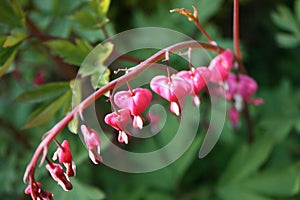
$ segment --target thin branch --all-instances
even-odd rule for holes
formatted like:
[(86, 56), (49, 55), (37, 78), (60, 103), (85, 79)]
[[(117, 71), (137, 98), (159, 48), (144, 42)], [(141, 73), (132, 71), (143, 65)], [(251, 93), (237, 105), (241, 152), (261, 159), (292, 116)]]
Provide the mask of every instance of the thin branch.
[(233, 33), (234, 47), (236, 55), (239, 61), (240, 61), (242, 60), (242, 56), (240, 48), (239, 30), (239, 0), (234, 0), (234, 4), (233, 23)]
[(171, 46), (161, 50), (150, 57), (138, 65), (132, 68), (129, 73), (127, 73), (120, 77), (112, 81), (106, 85), (99, 89), (89, 96), (84, 100), (60, 121), (50, 130), (46, 134), (42, 141), (37, 148), (32, 158), (25, 171), (23, 179), (24, 182), (34, 173), (37, 163), (42, 154), (45, 153), (45, 149), (47, 149), (50, 144), (54, 139), (68, 124), (72, 119), (103, 95), (108, 91), (112, 90), (117, 84), (124, 84), (140, 74), (147, 69), (153, 64), (157, 62), (165, 57), (165, 52), (167, 51), (171, 53), (184, 49), (189, 48), (201, 48), (212, 51), (219, 52), (225, 51), (222, 48), (209, 44), (196, 41), (185, 41)]

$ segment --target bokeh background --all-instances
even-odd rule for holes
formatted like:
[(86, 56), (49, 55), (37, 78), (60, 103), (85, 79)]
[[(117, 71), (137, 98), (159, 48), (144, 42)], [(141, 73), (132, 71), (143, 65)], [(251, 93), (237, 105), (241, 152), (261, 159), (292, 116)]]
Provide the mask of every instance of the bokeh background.
[[(65, 192), (53, 181), (44, 167), (37, 170), (37, 179), (43, 182), (44, 188), (53, 192), (56, 199), (94, 199), (167, 200), (175, 199), (190, 200), (241, 199), (245, 200), (300, 199), (300, 147), (300, 80), (300, 0), (240, 0), (240, 32), (243, 56), (243, 60), (249, 75), (257, 81), (259, 88), (256, 96), (264, 98), (265, 103), (258, 107), (250, 106), (254, 139), (250, 144), (247, 139), (248, 129), (242, 117), (237, 129), (233, 130), (228, 120), (225, 125), (220, 139), (211, 153), (203, 159), (197, 158), (204, 131), (200, 125), (197, 138), (182, 158), (161, 170), (144, 174), (130, 174), (117, 171), (102, 165), (96, 166), (88, 159), (87, 151), (78, 136), (71, 133), (67, 128), (59, 135), (58, 141), (68, 137), (77, 167), (77, 176), (71, 180), (74, 186), (73, 191)], [(232, 22), (233, 0), (154, 0), (150, 1), (134, 0), (112, 0), (107, 11), (97, 12), (86, 0), (1, 0), (0, 5), (0, 166), (0, 199), (30, 199), (23, 192), (26, 186), (22, 181), (23, 174), (28, 163), (43, 134), (69, 111), (71, 96), (69, 84), (75, 77), (81, 63), (90, 50), (106, 38), (120, 32), (134, 28), (154, 26), (168, 28), (184, 33), (197, 40), (206, 40), (195, 26), (184, 17), (176, 13), (169, 13), (170, 9), (184, 7), (190, 9), (193, 4), (199, 9), (199, 22), (221, 47), (232, 48)], [(154, 137), (154, 141), (145, 146), (154, 149), (168, 142), (176, 131), (176, 117), (168, 115), (169, 119), (159, 137)], [(99, 119), (112, 108), (104, 97), (97, 102), (100, 108)], [(133, 151), (145, 151), (143, 142), (138, 140), (125, 147)], [(130, 56), (145, 60), (152, 52), (133, 52)], [(171, 63), (173, 68), (181, 69), (185, 63), (175, 58)], [(111, 68), (119, 66), (134, 66), (134, 63), (121, 61)], [(116, 135), (113, 130), (103, 125), (106, 133)], [(55, 150), (55, 145), (51, 145), (50, 152)], [(168, 102), (162, 102), (166, 107)]]

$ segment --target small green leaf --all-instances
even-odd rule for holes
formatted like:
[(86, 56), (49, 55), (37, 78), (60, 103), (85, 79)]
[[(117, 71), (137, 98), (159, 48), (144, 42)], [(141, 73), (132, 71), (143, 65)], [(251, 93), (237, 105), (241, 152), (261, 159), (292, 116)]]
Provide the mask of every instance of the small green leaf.
[(104, 44), (99, 44), (89, 55), (86, 60), (82, 65), (79, 71), (79, 74), (83, 76), (81, 77), (85, 77), (93, 74), (98, 72), (98, 73), (97, 77), (99, 74), (101, 75), (105, 73), (107, 69), (108, 68), (104, 66), (104, 62), (109, 56), (112, 53), (113, 49), (113, 44), (109, 42), (108, 42)]
[(221, 178), (219, 183), (222, 185), (226, 184), (229, 182), (233, 182), (238, 181), (256, 172), (260, 166), (264, 163), (270, 154), (274, 144), (273, 139), (268, 135), (266, 135), (261, 138), (257, 139), (253, 144), (249, 145), (242, 145), (239, 149), (238, 147), (235, 154), (230, 161), (224, 173)]
[(85, 10), (81, 10), (76, 12), (72, 16), (71, 14), (70, 19), (80, 24), (81, 27), (89, 29), (93, 29), (97, 28), (97, 22), (94, 16), (91, 12)]
[(4, 75), (9, 68), (15, 57), (17, 51), (16, 50), (12, 52), (12, 53), (2, 66), (0, 68), (0, 78)]
[(7, 0), (3, 0), (1, 1), (0, 12), (0, 24), (9, 25), (7, 26), (14, 27), (25, 27), (25, 16), (23, 11), (19, 3), (19, 1), (15, 0), (10, 0), (12, 1)]
[(296, 0), (294, 5), (295, 11), (296, 16), (299, 24), (300, 24), (300, 0)]
[(10, 59), (17, 49), (20, 43), (16, 44), (16, 45), (4, 48), (3, 47), (4, 43), (6, 39), (7, 38), (0, 38), (0, 66), (4, 65), (4, 63), (7, 63), (7, 60)]
[(73, 185), (73, 189), (67, 192), (66, 192), (56, 185), (55, 186), (51, 191), (53, 191), (53, 193), (56, 199), (74, 199), (87, 200), (101, 200), (105, 198), (105, 195), (100, 189), (93, 186), (82, 183), (76, 179), (74, 177), (71, 181), (72, 185)]
[(291, 11), (285, 6), (279, 6), (278, 9), (278, 11), (273, 13), (272, 14), (271, 16), (274, 23), (281, 28), (287, 31), (289, 31), (299, 36), (300, 35), (300, 31), (297, 22), (294, 17)]
[(10, 34), (6, 39), (3, 45), (4, 48), (13, 46), (17, 44), (23, 40), (27, 37), (26, 33), (22, 32), (24, 31), (16, 30), (12, 30)]
[(249, 190), (257, 192), (261, 194), (280, 197), (279, 196), (285, 197), (283, 196), (289, 196), (297, 194), (300, 190), (300, 184), (299, 186), (300, 176), (300, 169), (299, 165), (290, 165), (292, 166), (287, 166), (282, 168), (276, 169), (269, 169), (267, 170), (250, 177), (244, 181), (243, 180), (243, 185), (249, 189)]
[(91, 82), (94, 89), (96, 89), (100, 88), (108, 83), (110, 79), (110, 70), (108, 68), (103, 72), (98, 72), (94, 73), (91, 77)]
[(90, 7), (93, 11), (99, 18), (101, 18), (105, 17), (109, 9), (110, 1), (111, 0), (91, 0), (89, 1)]
[(245, 189), (238, 185), (230, 186), (232, 185), (228, 186), (224, 186), (223, 188), (218, 189), (218, 196), (220, 196), (222, 200), (272, 200), (269, 198), (265, 197), (261, 195)]
[(45, 106), (45, 105), (40, 108), (35, 112), (36, 116), (35, 116), (28, 121), (24, 126), (23, 129), (25, 129), (40, 125), (44, 124), (46, 122), (52, 117), (56, 114), (60, 107), (62, 106), (66, 99), (68, 95), (68, 92), (66, 93), (55, 101), (54, 101), (50, 104)]
[(54, 40), (47, 42), (46, 41), (46, 45), (50, 47), (54, 53), (58, 55), (63, 58), (65, 62), (78, 66), (82, 65), (81, 64), (92, 49), (92, 46), (87, 42), (83, 40), (79, 39), (77, 39), (74, 44), (68, 41), (64, 40)]
[(297, 37), (291, 34), (285, 33), (280, 33), (276, 35), (276, 39), (278, 43), (281, 47), (288, 48), (293, 48), (298, 46), (300, 42), (300, 38)]
[[(72, 98), (71, 105), (70, 109), (73, 109), (73, 107), (78, 106), (81, 102), (82, 98), (81, 89), (81, 83), (80, 79), (76, 79), (76, 80), (70, 82), (70, 86), (72, 93)], [(69, 131), (75, 134), (79, 133), (78, 132), (78, 128), (79, 118), (77, 114), (69, 123), (68, 126)]]
[(39, 86), (38, 88), (33, 90), (27, 91), (19, 95), (16, 99), (16, 101), (23, 102), (31, 102), (29, 103), (37, 102), (41, 102), (53, 99), (59, 96), (68, 90), (69, 86), (68, 88), (69, 83), (67, 82), (56, 82), (54, 83), (50, 83)]

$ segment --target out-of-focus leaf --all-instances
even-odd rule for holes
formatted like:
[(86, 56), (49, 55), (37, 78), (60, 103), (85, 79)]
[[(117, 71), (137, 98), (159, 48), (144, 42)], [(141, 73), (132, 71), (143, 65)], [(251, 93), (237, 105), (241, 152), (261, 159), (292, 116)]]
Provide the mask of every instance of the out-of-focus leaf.
[[(71, 107), (69, 108), (72, 109), (76, 106), (79, 105), (82, 99), (81, 88), (81, 83), (80, 79), (75, 80), (77, 81), (72, 81), (70, 82), (70, 86), (72, 93)], [(68, 127), (69, 131), (75, 134), (79, 133), (78, 132), (78, 126), (79, 121), (78, 116), (76, 116), (69, 122)]]
[(107, 67), (104, 66), (104, 62), (109, 56), (112, 53), (113, 49), (113, 44), (109, 42), (106, 42), (108, 43), (98, 45), (91, 53), (81, 67), (78, 73), (84, 77), (94, 74), (94, 73), (105, 74)]
[(299, 165), (292, 165), (283, 168), (275, 169), (268, 169), (255, 175), (250, 177), (243, 182), (243, 185), (248, 189), (252, 191), (254, 191), (261, 194), (273, 196), (283, 196), (281, 197), (287, 196), (291, 196), (299, 192), (300, 191), (300, 187), (299, 183), (300, 179), (300, 169)]
[(78, 66), (80, 66), (83, 61), (88, 54), (92, 49), (92, 46), (87, 42), (83, 40), (79, 39), (77, 39), (74, 44), (68, 41), (64, 40), (53, 40), (45, 43), (49, 46), (53, 52), (63, 58), (65, 62)]
[(207, 0), (200, 0), (202, 1), (197, 1), (197, 5), (196, 3), (199, 12), (198, 13), (198, 17), (200, 22), (206, 21), (207, 20), (217, 12), (221, 6), (223, 2), (223, 0), (213, 0), (215, 1)]
[(76, 12), (71, 16), (70, 17), (71, 20), (75, 21), (80, 24), (80, 26), (84, 28), (93, 29), (97, 28), (97, 22), (94, 16), (91, 12), (84, 10), (80, 10)]
[(94, 13), (96, 13), (98, 17), (104, 17), (107, 13), (109, 9), (110, 1), (111, 0), (90, 0), (89, 2), (90, 6)]
[(297, 17), (298, 23), (300, 23), (300, 0), (296, 0), (294, 5), (295, 13)]
[(295, 122), (292, 120), (291, 120), (290, 116), (287, 116), (283, 118), (283, 115), (274, 115), (264, 119), (261, 122), (261, 126), (266, 129), (266, 133), (274, 138), (276, 142), (280, 142), (281, 141), (287, 137)]
[(95, 200), (101, 200), (105, 198), (105, 194), (98, 188), (94, 187), (95, 186), (85, 184), (78, 181), (74, 178), (71, 179), (72, 186), (73, 184), (73, 189), (67, 192), (66, 192), (59, 187), (55, 184), (53, 185), (55, 185), (51, 191), (53, 192), (55, 199), (70, 199)]
[(14, 54), (14, 53), (17, 49), (19, 45), (19, 43), (13, 46), (8, 47), (4, 48), (3, 46), (6, 39), (7, 38), (0, 38), (0, 66), (4, 65), (4, 62), (5, 64), (10, 57), (11, 59), (12, 54)]
[(238, 181), (250, 175), (255, 173), (261, 165), (265, 162), (267, 158), (270, 154), (274, 143), (273, 139), (268, 135), (263, 137), (256, 140), (253, 144), (249, 145), (243, 145), (237, 149), (235, 154), (230, 160), (228, 165), (219, 182), (221, 185), (225, 185), (230, 182)]
[(100, 88), (108, 83), (110, 79), (109, 76), (110, 78), (110, 70), (108, 68), (103, 72), (98, 72), (94, 73), (91, 77), (91, 82), (94, 89), (96, 89)]
[(3, 64), (3, 65), (0, 66), (0, 78), (5, 74), (8, 69), (9, 69), (10, 65), (14, 59), (17, 51), (13, 51), (11, 55), (9, 57)]
[(37, 112), (35, 112), (35, 116), (30, 119), (24, 126), (23, 128), (25, 129), (40, 125), (44, 124), (46, 122), (55, 115), (61, 106), (62, 106), (66, 99), (68, 95), (68, 92), (62, 96), (48, 105), (45, 106), (45, 105), (40, 108), (39, 108)]
[(276, 39), (279, 45), (282, 47), (288, 48), (292, 48), (298, 46), (300, 42), (300, 38), (295, 36), (291, 34), (285, 33), (280, 33), (276, 35)]
[(9, 0), (3, 0), (1, 1), (0, 12), (0, 24), (4, 24), (13, 27), (25, 27), (25, 16), (23, 11), (18, 1), (16, 0), (7, 1)]
[(296, 35), (300, 36), (300, 31), (297, 22), (294, 17), (291, 11), (285, 6), (279, 6), (277, 10), (277, 12), (272, 13), (272, 15), (271, 16), (274, 23), (281, 28), (287, 31), (289, 31)]
[(27, 37), (26, 33), (22, 32), (24, 31), (16, 30), (12, 30), (10, 34), (6, 39), (3, 45), (4, 48), (13, 46), (17, 44), (23, 40)]
[(230, 186), (232, 185), (228, 186), (226, 186), (223, 188), (218, 190), (218, 194), (221, 198), (223, 200), (262, 200), (271, 200), (271, 199), (254, 192), (247, 190), (243, 188), (239, 185)]
[(50, 83), (39, 86), (38, 88), (33, 90), (27, 91), (19, 95), (16, 99), (16, 101), (23, 102), (41, 102), (49, 100), (59, 96), (68, 90), (68, 87), (69, 83), (67, 82), (56, 82), (54, 83)]

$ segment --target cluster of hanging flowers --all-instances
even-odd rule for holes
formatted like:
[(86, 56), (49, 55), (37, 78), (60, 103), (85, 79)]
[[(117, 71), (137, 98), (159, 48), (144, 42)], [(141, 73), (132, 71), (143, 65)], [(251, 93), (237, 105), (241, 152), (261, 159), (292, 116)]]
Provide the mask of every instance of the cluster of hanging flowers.
[[(190, 66), (189, 70), (180, 71), (172, 75), (168, 74), (167, 76), (160, 75), (153, 78), (150, 83), (150, 89), (156, 93), (164, 99), (170, 102), (169, 107), (170, 112), (178, 116), (182, 113), (184, 98), (188, 95), (192, 95), (193, 104), (198, 108), (201, 103), (200, 92), (206, 88), (209, 83), (216, 84), (225, 83), (226, 90), (224, 98), (232, 102), (228, 115), (233, 127), (237, 127), (239, 120), (239, 114), (243, 109), (245, 103), (249, 104), (260, 105), (264, 101), (261, 99), (253, 99), (252, 97), (257, 89), (257, 84), (254, 79), (246, 75), (239, 74), (235, 74), (231, 72), (234, 62), (234, 55), (232, 51), (227, 49), (210, 61), (209, 67), (203, 66), (196, 68)], [(152, 93), (149, 89), (141, 88), (132, 89), (128, 83), (128, 90), (116, 92), (111, 99), (114, 111), (105, 116), (104, 122), (113, 128), (118, 131), (118, 142), (128, 144), (130, 136), (126, 126), (131, 125), (135, 128), (142, 129), (144, 125), (143, 113), (152, 100)], [(47, 162), (46, 167), (52, 177), (63, 189), (67, 191), (72, 189), (72, 185), (69, 178), (76, 175), (76, 166), (73, 160), (68, 140), (64, 140), (61, 144), (55, 140), (58, 147), (53, 156), (54, 161), (59, 160), (56, 164), (46, 157)], [(80, 127), (84, 143), (88, 150), (90, 158), (94, 164), (98, 164), (102, 162), (100, 151), (101, 142), (97, 132), (84, 123)], [(29, 179), (29, 186), (25, 189), (25, 193), (31, 195), (33, 199), (51, 200), (53, 197), (52, 193), (42, 189), (42, 184), (33, 179)]]

